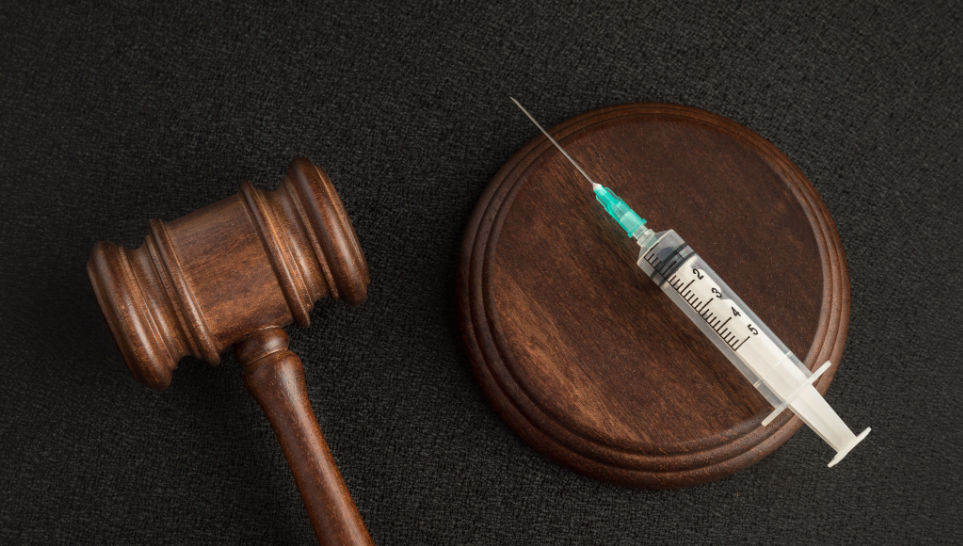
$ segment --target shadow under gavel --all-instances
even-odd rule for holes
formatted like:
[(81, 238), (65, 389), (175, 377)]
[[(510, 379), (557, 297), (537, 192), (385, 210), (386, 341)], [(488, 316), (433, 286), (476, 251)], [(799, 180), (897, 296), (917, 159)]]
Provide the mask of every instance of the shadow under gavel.
[(293, 473), (320, 544), (372, 544), (368, 534), (318, 426), (307, 396), (301, 361), (288, 347), (288, 337), (281, 328), (295, 321), (301, 328), (309, 325), (309, 312), (317, 300), (325, 296), (359, 304), (365, 297), (370, 277), (359, 243), (338, 195), (322, 170), (305, 159), (294, 160), (278, 190), (266, 193), (243, 182), (240, 193), (167, 223), (151, 219), (150, 232), (141, 248), (128, 249), (104, 242), (95, 243), (87, 268), (96, 297), (126, 362), (134, 376), (155, 389), (167, 387), (179, 360), (188, 354), (216, 365), (222, 352), (233, 345), (237, 360), (243, 365), (246, 386), (267, 414)]

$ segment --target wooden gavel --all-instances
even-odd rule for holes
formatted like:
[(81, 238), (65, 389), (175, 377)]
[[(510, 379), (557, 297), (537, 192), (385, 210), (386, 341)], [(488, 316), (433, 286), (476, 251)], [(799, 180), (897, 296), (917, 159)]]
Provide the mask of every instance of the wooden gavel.
[(359, 242), (336, 191), (323, 171), (305, 159), (294, 160), (278, 190), (266, 193), (243, 182), (239, 193), (170, 222), (150, 221), (150, 232), (141, 248), (131, 250), (101, 241), (95, 244), (88, 265), (88, 273), (101, 309), (130, 370), (140, 380), (156, 389), (167, 387), (179, 360), (188, 354), (216, 365), (223, 351), (233, 345), (236, 358), (243, 366), (246, 386), (267, 414), (293, 473), (320, 544), (371, 544), (370, 538), (325, 442), (309, 403), (300, 358), (288, 349), (288, 338), (282, 328), (293, 321), (303, 328), (309, 325), (309, 312), (318, 298), (331, 297), (358, 304), (365, 298), (369, 275)]

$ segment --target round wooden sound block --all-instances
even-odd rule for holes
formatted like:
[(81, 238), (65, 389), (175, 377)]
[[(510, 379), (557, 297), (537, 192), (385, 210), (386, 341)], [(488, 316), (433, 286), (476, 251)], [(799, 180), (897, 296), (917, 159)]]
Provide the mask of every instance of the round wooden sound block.
[[(639, 486), (668, 487), (696, 484), (723, 477), (759, 461), (786, 441), (803, 423), (788, 410), (765, 428), (759, 423), (773, 408), (635, 264), (639, 249), (595, 201), (590, 186), (543, 136), (528, 143), (499, 171), (478, 204), (464, 238), (458, 283), (460, 324), (476, 376), (499, 414), (532, 446), (572, 468), (598, 478)], [(769, 142), (731, 120), (693, 108), (661, 104), (634, 104), (594, 110), (556, 126), (551, 133), (591, 176), (617, 193), (658, 231), (674, 228), (725, 280), (811, 370), (829, 359), (836, 363), (815, 384), (823, 394), (834, 375), (844, 344), (849, 312), (849, 287), (842, 247), (828, 211), (802, 172)]]

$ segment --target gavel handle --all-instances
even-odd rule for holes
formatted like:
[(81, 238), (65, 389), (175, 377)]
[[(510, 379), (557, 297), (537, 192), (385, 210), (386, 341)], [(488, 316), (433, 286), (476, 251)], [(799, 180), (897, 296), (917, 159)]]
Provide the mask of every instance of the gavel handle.
[(237, 357), (244, 367), (244, 382), (267, 415), (293, 473), (319, 543), (325, 545), (371, 545), (372, 541), (342, 478), (318, 425), (308, 399), (301, 362), (298, 356), (289, 350), (287, 335), (279, 327), (259, 331), (238, 344), (235, 349)]

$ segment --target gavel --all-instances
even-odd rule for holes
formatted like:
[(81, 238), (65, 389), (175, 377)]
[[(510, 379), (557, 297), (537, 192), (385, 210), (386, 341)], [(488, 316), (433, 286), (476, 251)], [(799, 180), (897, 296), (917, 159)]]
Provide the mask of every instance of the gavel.
[(335, 463), (309, 404), (300, 358), (288, 349), (288, 338), (282, 328), (293, 321), (305, 328), (310, 322), (309, 313), (316, 301), (326, 296), (355, 304), (364, 301), (370, 276), (358, 239), (331, 181), (321, 169), (305, 159), (295, 159), (277, 190), (268, 193), (242, 182), (239, 193), (170, 222), (150, 220), (150, 230), (141, 248), (129, 249), (105, 242), (95, 243), (87, 268), (96, 297), (119, 349), (135, 378), (158, 390), (168, 386), (180, 358), (190, 355), (216, 365), (222, 352), (233, 345), (236, 359), (243, 366), (245, 385), (266, 413), (290, 466), (320, 544), (371, 544), (371, 539)]

